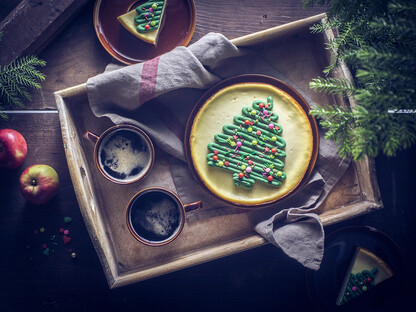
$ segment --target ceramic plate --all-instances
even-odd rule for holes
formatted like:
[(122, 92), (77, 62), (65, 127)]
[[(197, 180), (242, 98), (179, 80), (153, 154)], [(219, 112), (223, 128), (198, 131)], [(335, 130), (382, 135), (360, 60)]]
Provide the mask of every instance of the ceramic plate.
[[(406, 276), (404, 260), (400, 250), (394, 241), (384, 233), (374, 228), (365, 226), (361, 227), (348, 227), (335, 231), (326, 238), (324, 257), (319, 271), (308, 271), (306, 277), (309, 294), (317, 309), (322, 312), (361, 311), (392, 311), (392, 305), (400, 299), (400, 294), (403, 288), (404, 278)], [(386, 262), (393, 271), (394, 275), (373, 288), (366, 294), (356, 298), (341, 306), (337, 306), (335, 303), (345, 275), (357, 246), (365, 248), (377, 255)]]
[(168, 0), (165, 15), (165, 22), (161, 32), (157, 46), (143, 41), (136, 37), (124, 28), (117, 19), (117, 17), (135, 8), (147, 1), (121, 0), (97, 0), (95, 4), (93, 17), (95, 30), (100, 42), (110, 55), (119, 61), (125, 64), (133, 64), (145, 61), (172, 50), (178, 46), (186, 46), (191, 39), (195, 28), (196, 20), (196, 12), (194, 0)]
[[(195, 106), (188, 120), (185, 135), (185, 148), (188, 164), (194, 176), (207, 191), (226, 203), (245, 209), (254, 209), (267, 207), (285, 199), (292, 195), (298, 190), (302, 188), (308, 179), (315, 165), (318, 153), (319, 141), (319, 135), (316, 121), (309, 113), (310, 107), (304, 98), (292, 87), (286, 83), (270, 76), (260, 75), (240, 75), (224, 80), (213, 87), (204, 94)], [(283, 91), (295, 100), (301, 109), (305, 112), (311, 127), (312, 135), (312, 151), (306, 171), (298, 184), (290, 191), (267, 201), (249, 202), (243, 199), (239, 202), (233, 201), (213, 193), (200, 176), (192, 158), (191, 143), (191, 133), (194, 122), (199, 112), (204, 106), (209, 99), (223, 89), (232, 85), (244, 84), (245, 83), (258, 83), (268, 85)], [(239, 193), (245, 193), (247, 189), (241, 186)], [(228, 112), (216, 112), (219, 114), (228, 114)], [(232, 175), (230, 174), (231, 180)]]

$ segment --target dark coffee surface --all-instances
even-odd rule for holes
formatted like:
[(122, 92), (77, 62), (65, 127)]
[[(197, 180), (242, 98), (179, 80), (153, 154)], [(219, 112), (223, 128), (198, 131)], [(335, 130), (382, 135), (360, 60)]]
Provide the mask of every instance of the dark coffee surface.
[(146, 240), (154, 242), (164, 241), (174, 235), (176, 231), (181, 225), (181, 209), (178, 202), (166, 193), (159, 191), (153, 191), (144, 194), (138, 197), (133, 204), (130, 215), (131, 217), (131, 224), (135, 232), (141, 237)]
[(150, 152), (148, 147), (138, 134), (136, 132), (128, 130), (118, 130), (104, 139), (99, 151), (99, 161), (101, 166), (106, 173), (118, 180), (133, 180), (142, 174), (145, 168), (149, 165), (150, 159)]

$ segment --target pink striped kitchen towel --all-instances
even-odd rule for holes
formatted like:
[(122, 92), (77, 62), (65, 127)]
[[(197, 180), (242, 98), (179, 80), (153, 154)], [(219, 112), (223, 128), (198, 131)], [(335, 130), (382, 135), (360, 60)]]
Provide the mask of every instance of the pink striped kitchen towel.
[[(234, 208), (225, 206), (202, 189), (193, 179), (186, 163), (183, 141), (185, 124), (194, 105), (206, 90), (223, 79), (242, 74), (265, 74), (281, 79), (296, 87), (296, 83), (290, 81), (256, 52), (249, 49), (239, 49), (221, 34), (210, 33), (188, 47), (178, 47), (170, 52), (140, 64), (128, 66), (114, 66), (103, 74), (90, 78), (87, 83), (87, 93), (92, 110), (97, 117), (107, 116), (115, 123), (132, 123), (146, 131), (157, 146), (172, 156), (171, 172), (178, 194), (185, 203), (203, 199), (204, 209), (194, 215), (195, 218), (210, 217), (226, 213), (236, 213)], [(324, 232), (322, 224), (314, 210), (324, 199), (348, 167), (349, 160), (339, 158), (336, 151), (337, 147), (334, 143), (324, 140), (321, 134), (321, 142), (316, 167), (307, 184), (302, 190), (279, 206), (248, 213), (253, 224), (253, 229), (274, 245), (279, 247), (289, 256), (295, 259), (308, 268), (318, 270), (323, 256)], [(296, 88), (311, 103), (308, 89)]]

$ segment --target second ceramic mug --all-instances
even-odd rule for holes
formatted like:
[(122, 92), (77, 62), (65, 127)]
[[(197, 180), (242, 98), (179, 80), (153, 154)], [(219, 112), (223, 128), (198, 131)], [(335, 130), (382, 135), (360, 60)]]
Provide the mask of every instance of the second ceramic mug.
[(127, 205), (126, 214), (127, 225), (130, 232), (137, 240), (146, 245), (151, 246), (163, 246), (175, 240), (183, 230), (186, 220), (186, 213), (193, 210), (198, 209), (202, 207), (202, 202), (200, 201), (184, 205), (177, 195), (169, 190), (159, 187), (150, 187), (135, 194)]
[(150, 139), (144, 131), (139, 128), (132, 125), (117, 125), (107, 129), (99, 136), (87, 130), (85, 132), (83, 137), (95, 143), (94, 152), (94, 161), (101, 174), (107, 179), (118, 184), (127, 184), (135, 182), (143, 178), (150, 170), (154, 161), (155, 153), (153, 145)]

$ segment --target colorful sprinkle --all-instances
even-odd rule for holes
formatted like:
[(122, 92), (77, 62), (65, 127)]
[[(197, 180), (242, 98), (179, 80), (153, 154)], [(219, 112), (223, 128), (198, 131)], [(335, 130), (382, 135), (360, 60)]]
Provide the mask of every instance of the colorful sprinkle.
[(241, 180), (244, 176), (244, 175), (241, 171), (238, 175), (238, 176)]
[(272, 181), (273, 179), (273, 177), (271, 176), (269, 176), (267, 177), (268, 181)]
[(65, 235), (64, 237), (63, 235), (63, 242), (65, 245), (71, 242), (71, 238)]
[(268, 125), (269, 129), (273, 129), (274, 127), (275, 126), (271, 123)]

